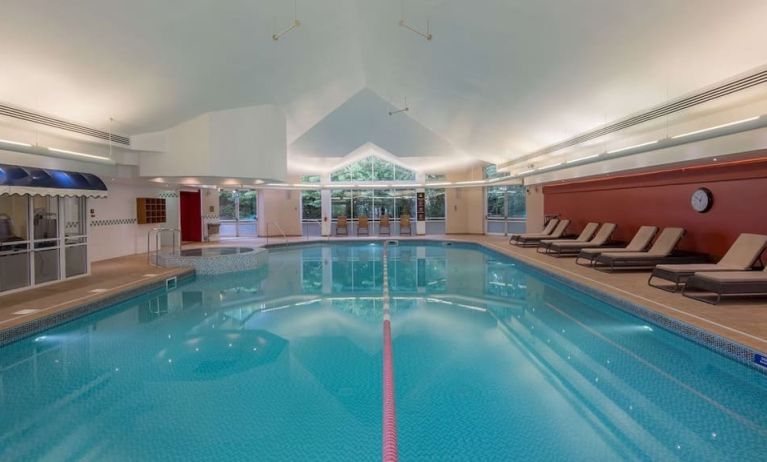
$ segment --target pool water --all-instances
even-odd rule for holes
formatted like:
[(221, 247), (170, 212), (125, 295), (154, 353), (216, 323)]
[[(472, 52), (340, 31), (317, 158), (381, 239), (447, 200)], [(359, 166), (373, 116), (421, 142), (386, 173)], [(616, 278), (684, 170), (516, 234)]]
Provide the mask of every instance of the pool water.
[(210, 257), (253, 252), (254, 248), (242, 247), (202, 247), (204, 248), (182, 249), (180, 255), (186, 257)]
[[(315, 460), (352, 461), (380, 460), (382, 451), (383, 249), (380, 243), (330, 244), (270, 249), (268, 264), (260, 270), (200, 278), (169, 293), (151, 293), (0, 349), (0, 460), (248, 460), (271, 461)], [(511, 259), (473, 245), (407, 241), (387, 248), (399, 460), (457, 460), (764, 460), (767, 456), (767, 376), (538, 274), (523, 270)]]

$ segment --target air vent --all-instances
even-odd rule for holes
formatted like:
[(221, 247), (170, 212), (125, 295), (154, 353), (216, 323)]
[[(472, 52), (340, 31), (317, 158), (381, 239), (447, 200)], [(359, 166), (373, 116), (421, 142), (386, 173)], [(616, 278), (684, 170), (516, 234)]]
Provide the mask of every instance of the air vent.
[(508, 162), (502, 165), (511, 165), (546, 154), (554, 152), (631, 127), (668, 115), (690, 108), (694, 106), (745, 90), (754, 86), (767, 82), (767, 69), (729, 82), (691, 96), (686, 97), (673, 102), (627, 118), (601, 128), (587, 132), (559, 143), (555, 144)]
[(23, 110), (3, 105), (0, 105), (0, 115), (43, 125), (81, 134), (101, 139), (106, 141), (110, 141), (127, 146), (131, 145), (128, 137), (114, 134), (84, 126)]

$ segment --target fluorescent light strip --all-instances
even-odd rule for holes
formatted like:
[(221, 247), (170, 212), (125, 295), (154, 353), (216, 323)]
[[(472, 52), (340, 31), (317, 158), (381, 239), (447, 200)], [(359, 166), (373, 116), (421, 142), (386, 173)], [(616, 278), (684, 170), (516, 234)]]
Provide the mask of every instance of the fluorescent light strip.
[(672, 139), (675, 139), (703, 133), (714, 130), (731, 126), (748, 122), (759, 119), (761, 116), (757, 116), (715, 126), (707, 128), (685, 133), (673, 136)]
[(72, 151), (56, 148), (48, 147), (47, 149), (54, 152), (83, 157), (102, 160), (111, 161), (111, 159), (107, 157), (89, 154)]
[(426, 187), (439, 186), (443, 186), (450, 185), (454, 184), (451, 182), (440, 182), (436, 183), (426, 183)]
[(518, 175), (522, 175), (536, 171), (536, 169), (531, 169), (523, 171), (522, 171), (516, 174)]
[(13, 141), (2, 139), (0, 139), (0, 143), (8, 144), (13, 145), (21, 146), (26, 147), (30, 147), (33, 145), (26, 143)]
[(641, 147), (652, 145), (658, 143), (659, 140), (656, 140), (648, 142), (639, 144), (625, 147), (609, 151), (607, 151), (607, 154), (611, 154), (625, 151)]
[(598, 157), (601, 154), (594, 154), (592, 155), (586, 156), (570, 160), (566, 161), (567, 164), (578, 162), (594, 158)]
[(563, 164), (563, 162), (558, 162), (560, 163), (557, 163), (549, 165), (542, 167), (539, 168), (539, 170), (541, 170), (553, 168), (559, 166)]
[(266, 186), (274, 186), (281, 187), (288, 186), (287, 184), (279, 183), (267, 183)]
[(458, 185), (475, 184), (479, 184), (487, 182), (484, 180), (472, 180), (470, 181), (464, 181), (456, 182), (453, 184)]

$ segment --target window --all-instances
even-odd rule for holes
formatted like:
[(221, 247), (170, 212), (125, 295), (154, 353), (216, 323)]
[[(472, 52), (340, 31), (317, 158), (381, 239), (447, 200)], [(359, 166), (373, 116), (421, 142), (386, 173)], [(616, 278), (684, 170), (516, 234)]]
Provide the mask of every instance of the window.
[(221, 236), (253, 236), (257, 234), (256, 226), (257, 214), (257, 191), (253, 190), (244, 190), (240, 191), (232, 190), (221, 190), (219, 193), (219, 217), (221, 221)]
[(353, 209), (354, 213), (353, 218), (357, 220), (360, 216), (373, 217), (373, 190), (355, 190), (353, 193)]
[(301, 193), (302, 215), (302, 220), (313, 220), (321, 218), (321, 194), (320, 190), (303, 190)]
[(351, 191), (347, 190), (331, 190), (331, 218), (336, 219), (341, 216), (349, 218), (351, 217)]
[(64, 216), (63, 216), (65, 240), (64, 239), (65, 255), (65, 278), (81, 275), (87, 273), (87, 239), (85, 209), (85, 198), (73, 197), (62, 198)]
[(506, 187), (504, 186), (495, 186), (486, 188), (487, 205), (486, 214), (489, 217), (502, 218), (506, 216), (505, 214), (504, 199)]
[(318, 175), (305, 175), (307, 176), (302, 176), (300, 180), (301, 183), (320, 183), (321, 181), (320, 176)]
[(409, 215), (411, 217), (415, 217), (415, 190), (411, 189), (401, 189), (399, 190), (393, 190), (395, 199), (395, 217), (400, 217), (405, 214)]
[(497, 172), (497, 166), (493, 164), (484, 167), (484, 178), (487, 179), (503, 177), (510, 175), (508, 172)]
[(0, 292), (25, 287), (31, 285), (30, 270), (30, 251), (28, 222), (29, 210), (29, 196), (9, 195), (0, 195)]
[(330, 178), (332, 182), (360, 181), (415, 181), (415, 172), (374, 156), (369, 156), (331, 173)]
[(445, 188), (427, 188), (425, 191), (425, 205), (426, 219), (445, 219)]
[(219, 193), (219, 216), (221, 220), (236, 220), (236, 214), (235, 191), (221, 190)]
[(508, 216), (514, 218), (526, 218), (526, 208), (525, 185), (512, 185), (507, 187), (507, 196)]
[(34, 240), (33, 244), (34, 254), (34, 280), (36, 284), (53, 281), (59, 279), (59, 251), (58, 206), (59, 198), (47, 196), (33, 196), (33, 232)]
[(239, 207), (239, 219), (242, 221), (246, 220), (249, 221), (257, 220), (257, 192), (254, 190), (240, 191), (238, 195)]
[(387, 215), (390, 217), (394, 217), (394, 197), (391, 190), (387, 189), (382, 189), (378, 190), (373, 190), (373, 206), (374, 208), (373, 219), (380, 219), (383, 215)]

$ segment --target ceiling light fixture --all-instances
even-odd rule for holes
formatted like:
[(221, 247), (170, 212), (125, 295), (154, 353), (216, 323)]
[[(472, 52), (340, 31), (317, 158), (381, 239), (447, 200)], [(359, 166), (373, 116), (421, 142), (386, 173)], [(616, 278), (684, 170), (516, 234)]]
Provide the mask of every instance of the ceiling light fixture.
[(607, 154), (611, 154), (625, 151), (630, 150), (641, 147), (652, 145), (658, 143), (659, 140), (653, 140), (655, 141), (651, 141), (635, 145), (625, 147), (608, 151), (607, 150)]
[(718, 129), (736, 125), (756, 120), (760, 118), (760, 116), (752, 117), (736, 121), (715, 126), (707, 128), (685, 133), (673, 136), (672, 139), (675, 139), (694, 135)]
[(108, 161), (112, 161), (108, 157), (90, 154), (56, 148), (48, 147), (47, 149), (50, 151), (76, 156), (95, 159)]
[(532, 168), (534, 169), (530, 169), (517, 173), (517, 175), (522, 175), (536, 171), (536, 169)]
[(401, 7), (401, 18), (399, 22), (399, 26), (407, 29), (423, 37), (428, 41), (431, 41), (433, 37), (430, 31), (430, 24), (428, 18), (427, 21), (426, 34), (416, 29), (412, 26), (407, 23), (405, 19), (404, 12), (404, 0), (402, 0)]
[(569, 160), (564, 163), (569, 164), (574, 163), (594, 158), (598, 157), (601, 154), (592, 154), (594, 155), (590, 155), (570, 160)]
[(30, 147), (33, 145), (26, 143), (13, 141), (2, 139), (0, 139), (0, 143), (13, 145), (26, 147)]
[(443, 186), (450, 185), (454, 184), (451, 182), (440, 182), (436, 183), (426, 183), (426, 187), (439, 186)]
[(404, 108), (400, 109), (395, 109), (394, 111), (390, 111), (388, 112), (389, 116), (391, 116), (400, 113), (409, 111), (409, 107), (407, 104), (407, 98), (405, 97), (404, 101), (405, 103)]
[(557, 163), (549, 165), (542, 167), (539, 168), (539, 170), (541, 170), (553, 168), (559, 166), (563, 164), (563, 162), (558, 162), (560, 163)]
[(294, 18), (291, 26), (281, 32), (272, 34), (273, 41), (277, 41), (285, 35), (300, 26), (301, 22), (297, 18), (297, 0), (294, 0)]
[(467, 181), (462, 181), (456, 182), (453, 184), (458, 185), (477, 184), (485, 183), (485, 180), (471, 180)]

